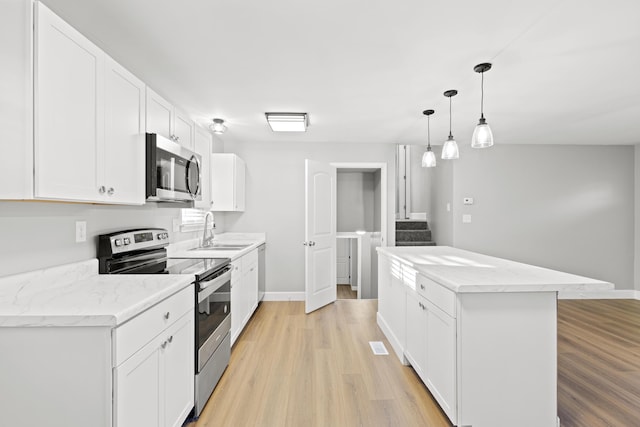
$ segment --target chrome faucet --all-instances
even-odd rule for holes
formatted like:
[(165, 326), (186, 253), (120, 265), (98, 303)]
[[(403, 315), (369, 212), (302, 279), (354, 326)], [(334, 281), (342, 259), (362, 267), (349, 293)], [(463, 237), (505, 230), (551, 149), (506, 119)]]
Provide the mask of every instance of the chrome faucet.
[[(204, 218), (204, 227), (201, 247), (209, 247), (213, 245), (214, 235), (213, 229), (214, 223), (213, 224), (214, 219), (212, 211), (207, 211)], [(207, 226), (209, 217), (210, 219), (211, 217), (212, 227), (208, 237), (207, 234), (208, 228)]]

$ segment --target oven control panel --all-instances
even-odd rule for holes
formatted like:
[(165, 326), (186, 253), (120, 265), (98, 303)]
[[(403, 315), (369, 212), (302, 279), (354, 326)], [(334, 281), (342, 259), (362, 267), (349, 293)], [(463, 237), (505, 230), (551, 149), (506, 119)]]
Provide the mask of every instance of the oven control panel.
[(98, 245), (98, 257), (108, 257), (115, 254), (119, 254), (144, 249), (148, 249), (156, 247), (166, 247), (169, 243), (169, 235), (167, 230), (158, 228), (150, 228), (146, 229), (141, 229), (127, 230), (108, 234), (100, 235)]

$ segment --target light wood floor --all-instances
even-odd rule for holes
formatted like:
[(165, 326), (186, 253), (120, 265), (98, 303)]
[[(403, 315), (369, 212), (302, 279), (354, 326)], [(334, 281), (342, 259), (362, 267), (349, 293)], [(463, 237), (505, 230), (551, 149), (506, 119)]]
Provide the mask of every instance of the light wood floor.
[[(263, 302), (233, 349), (230, 364), (197, 423), (190, 423), (189, 427), (244, 426), (413, 426), (446, 427), (451, 425), (412, 369), (402, 366), (395, 355), (373, 356), (367, 341), (382, 340), (391, 353), (392, 349), (376, 325), (375, 314), (378, 303), (374, 300), (341, 300), (309, 315), (304, 315), (304, 304), (300, 302)], [(640, 301), (624, 300), (592, 300), (576, 301), (560, 300), (558, 306), (558, 409), (562, 427), (625, 427), (640, 426)]]
[(562, 427), (592, 427), (606, 426), (623, 427), (640, 426), (640, 301), (632, 300), (560, 300), (558, 306), (558, 409)]
[(411, 426), (450, 427), (446, 418), (412, 369), (401, 365), (395, 355), (374, 356), (367, 341), (383, 341), (390, 352), (391, 348), (376, 324), (377, 300), (340, 300), (309, 315), (304, 315), (304, 302), (262, 302), (233, 349), (230, 364), (197, 422), (188, 427), (230, 426), (247, 427), (251, 426), (290, 427)]
[(357, 299), (357, 291), (352, 290), (350, 285), (337, 285), (337, 299)]

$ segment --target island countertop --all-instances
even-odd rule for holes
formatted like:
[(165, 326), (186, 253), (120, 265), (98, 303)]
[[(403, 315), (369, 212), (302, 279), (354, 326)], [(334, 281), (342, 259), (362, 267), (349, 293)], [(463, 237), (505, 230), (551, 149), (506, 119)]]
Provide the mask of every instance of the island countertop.
[(603, 281), (490, 256), (446, 246), (431, 246), (429, 247), (378, 247), (377, 251), (381, 254), (394, 258), (432, 280), (457, 293), (509, 292), (597, 291), (609, 290), (614, 288), (613, 284)]

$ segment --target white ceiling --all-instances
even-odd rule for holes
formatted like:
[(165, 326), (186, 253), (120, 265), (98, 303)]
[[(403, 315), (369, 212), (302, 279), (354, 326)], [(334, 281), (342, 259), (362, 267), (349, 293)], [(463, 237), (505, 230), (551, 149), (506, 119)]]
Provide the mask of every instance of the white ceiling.
[[(468, 143), (480, 113), (480, 77), (472, 67), (481, 62), (493, 62), (493, 69), (485, 74), (485, 115), (499, 144), (640, 144), (640, 1), (636, 0), (447, 0), (200, 0), (180, 1), (158, 0), (43, 0), (50, 7), (168, 99), (185, 108), (202, 124), (216, 116), (228, 120), (228, 131), (221, 137), (225, 141), (363, 142), (417, 144), (426, 143), (426, 118), (421, 112), (430, 107), (437, 111), (431, 118), (432, 143), (441, 144), (448, 134), (448, 99), (442, 95), (447, 88), (460, 91), (453, 99), (453, 133), (460, 144)], [(310, 126), (307, 133), (282, 134), (271, 132), (263, 116), (266, 111), (309, 112)]]

